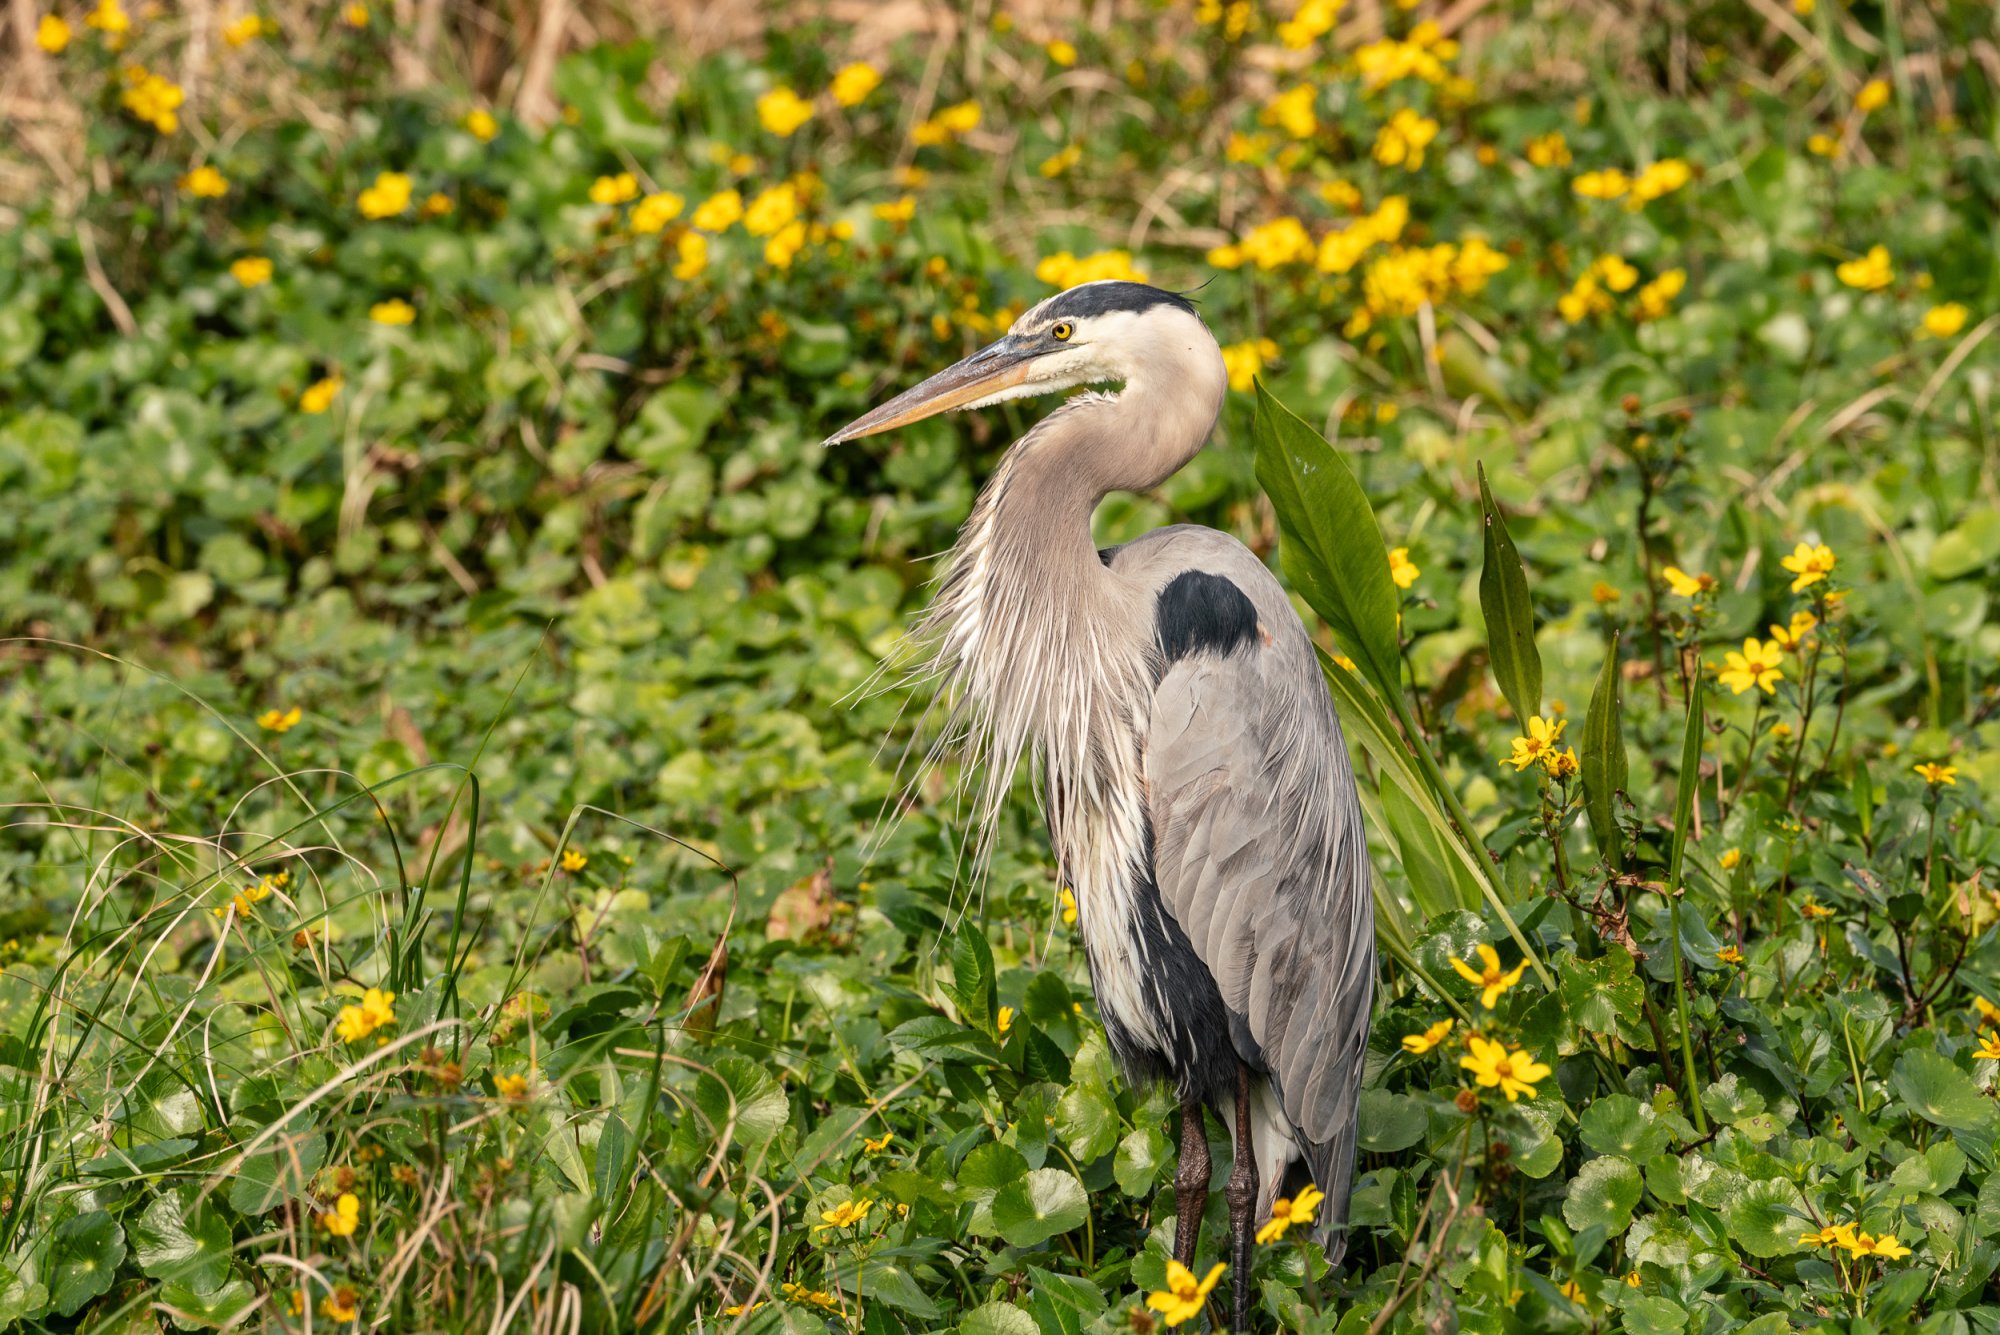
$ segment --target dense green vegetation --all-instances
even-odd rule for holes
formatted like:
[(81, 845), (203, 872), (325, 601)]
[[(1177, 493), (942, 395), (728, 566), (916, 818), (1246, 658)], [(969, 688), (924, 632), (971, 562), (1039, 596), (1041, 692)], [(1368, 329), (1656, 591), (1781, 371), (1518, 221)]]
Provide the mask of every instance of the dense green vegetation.
[(1236, 384), (1212, 449), (1155, 494), (1105, 504), (1106, 542), (1183, 519), (1228, 529), (1281, 567), (1326, 649), (1374, 837), (1384, 958), (1352, 1246), (1338, 1275), (1295, 1227), (1257, 1249), (1260, 1330), (1990, 1331), (2000, 1327), (2000, 936), (1995, 579), (2000, 550), (1993, 12), (1981, 4), (1706, 3), (1634, 14), (1250, 2), (1126, 7), (1110, 28), (1005, 9), (875, 50), (813, 23), (697, 59), (671, 34), (578, 47), (556, 65), (546, 127), (457, 82), (401, 78), (390, 6), (276, 7), (189, 19), (103, 0), (50, 13), (13, 67), (71, 110), (13, 146), (0, 269), (0, 1326), (55, 1330), (210, 1328), (1145, 1331), (1200, 1308), (1170, 1301), (1171, 1102), (1114, 1072), (1025, 781), (982, 877), (950, 769), (911, 780), (926, 694), (878, 679), (993, 459), (1045, 405), (1022, 404), (824, 451), (826, 430), (987, 339), (1056, 285), (1134, 273), (1199, 292)]

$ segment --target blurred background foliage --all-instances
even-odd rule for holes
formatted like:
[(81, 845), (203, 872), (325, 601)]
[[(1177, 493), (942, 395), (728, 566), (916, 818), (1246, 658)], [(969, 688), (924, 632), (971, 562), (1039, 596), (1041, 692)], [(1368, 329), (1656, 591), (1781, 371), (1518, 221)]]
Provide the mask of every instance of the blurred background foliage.
[[(1458, 1104), (1460, 1070), (1397, 1042), (1477, 1003), (1448, 963), (1506, 935), (1495, 918), (1429, 911), (1426, 860), (1378, 826), (1383, 893), (1413, 914), (1416, 972), (1388, 971), (1350, 1268), (1331, 1280), (1296, 1235), (1261, 1261), (1266, 1321), (1301, 1329), (1720, 1328), (1760, 1319), (1983, 1330), (2000, 1208), (1973, 996), (2000, 997), (1982, 784), (1996, 775), (1993, 595), (2000, 515), (1992, 410), (1999, 35), (1987, 4), (1775, 0), (1660, 5), (1266, 2), (793, 6), (11, 3), (0, 45), (0, 463), (0, 1036), (0, 1319), (59, 1329), (367, 1321), (398, 1327), (1060, 1329), (1141, 1327), (1172, 1230), (1165, 1104), (1111, 1074), (1026, 785), (985, 880), (972, 877), (953, 775), (898, 772), (928, 698), (874, 683), (999, 450), (1043, 409), (1022, 404), (824, 451), (826, 430), (987, 339), (1054, 287), (1110, 275), (1196, 288), (1236, 387), (1211, 449), (1155, 493), (1105, 503), (1104, 542), (1177, 520), (1214, 524), (1272, 557), (1280, 534), (1247, 443), (1254, 376), (1325, 432), (1356, 471), (1396, 559), (1411, 704), (1540, 950), (1584, 961), (1490, 1017), (1558, 1070), (1535, 1097)], [(1550, 719), (1581, 718), (1617, 631), (1634, 849), (1609, 859), (1536, 770), (1501, 769), (1517, 719), (1487, 673), (1477, 466), (1484, 465), (1530, 574)], [(1684, 929), (1704, 1073), (1692, 1083), (1648, 1027), (1672, 990), (1659, 897), (1688, 684), (1799, 610), (1830, 624), (1816, 708), (1792, 656), (1781, 689), (1713, 696)], [(1915, 1261), (1793, 1245), (1838, 1215), (1919, 1247)], [(1550, 914), (1555, 842), (1604, 886), (1558, 887), (1608, 915)], [(1837, 577), (1801, 597), (1781, 562), (1801, 541), (1838, 555)]]

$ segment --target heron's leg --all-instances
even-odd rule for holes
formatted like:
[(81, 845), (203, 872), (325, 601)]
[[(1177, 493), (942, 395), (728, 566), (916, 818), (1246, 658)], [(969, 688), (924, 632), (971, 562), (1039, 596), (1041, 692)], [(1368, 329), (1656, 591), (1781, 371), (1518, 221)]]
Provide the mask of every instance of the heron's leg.
[(1231, 1272), (1233, 1283), (1233, 1329), (1240, 1333), (1250, 1329), (1254, 1220), (1252, 1216), (1259, 1194), (1251, 1119), (1251, 1073), (1248, 1067), (1239, 1063), (1237, 1076), (1234, 1166), (1225, 1188), (1225, 1196), (1229, 1209), (1232, 1241)]
[(1202, 1217), (1206, 1207), (1211, 1171), (1211, 1160), (1203, 1118), (1203, 1104), (1198, 1098), (1183, 1101), (1181, 1142), (1176, 1179), (1177, 1212), (1174, 1255), (1183, 1265), (1192, 1268), (1195, 1262)]

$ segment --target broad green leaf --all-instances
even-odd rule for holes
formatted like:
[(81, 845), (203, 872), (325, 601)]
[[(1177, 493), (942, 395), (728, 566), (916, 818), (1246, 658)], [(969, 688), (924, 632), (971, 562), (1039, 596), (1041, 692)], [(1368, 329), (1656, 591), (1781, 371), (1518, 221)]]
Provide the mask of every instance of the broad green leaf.
[(1942, 1055), (1927, 1049), (1911, 1049), (1898, 1058), (1891, 1075), (1890, 1085), (1914, 1114), (1936, 1125), (1959, 1131), (1983, 1130), (1992, 1120), (1993, 1103), (1981, 1094), (1968, 1075)]
[[(733, 1055), (717, 1058), (711, 1075), (705, 1075), (697, 1083), (697, 1104), (720, 1126), (730, 1126), (732, 1140), (751, 1149), (761, 1149), (770, 1144), (789, 1119), (790, 1106), (783, 1087), (770, 1075), (767, 1066), (747, 1058)], [(588, 1189), (588, 1178), (577, 1182), (578, 1189)]]
[(1476, 468), (1483, 529), (1483, 558), (1479, 586), (1479, 604), (1487, 625), (1492, 671), (1503, 695), (1520, 721), (1540, 714), (1542, 690), (1542, 665), (1536, 644), (1533, 607), (1523, 564), (1508, 532), (1503, 514), (1494, 502), (1481, 464)]
[(944, 1313), (902, 1262), (876, 1258), (864, 1258), (853, 1252), (847, 1252), (835, 1263), (839, 1285), (851, 1295), (858, 1295), (864, 1303), (872, 1300), (884, 1302), (926, 1322), (936, 1320)]
[(1688, 1311), (1668, 1298), (1651, 1295), (1640, 1295), (1623, 1301), (1623, 1327), (1631, 1335), (1680, 1335), (1687, 1329)]
[(1635, 973), (1631, 955), (1623, 950), (1612, 950), (1593, 959), (1566, 958), (1562, 963), (1560, 991), (1572, 1022), (1595, 1034), (1618, 1037), (1627, 1043), (1650, 1051), (1654, 1043), (1642, 1016), (1643, 986)]
[(1616, 820), (1617, 794), (1625, 790), (1629, 782), (1627, 754), (1622, 733), (1621, 677), (1618, 635), (1614, 632), (1592, 694), (1584, 725), (1581, 773), (1588, 822), (1602, 857), (1614, 870), (1623, 864), (1622, 836)]
[(624, 1201), (636, 1152), (632, 1135), (619, 1111), (614, 1107), (607, 1115), (598, 1140), (592, 1181), (600, 1204), (608, 1211), (615, 1211)]
[(1597, 1099), (1584, 1113), (1580, 1120), (1581, 1139), (1586, 1147), (1600, 1154), (1615, 1154), (1640, 1162), (1648, 1160), (1665, 1148), (1671, 1138), (1670, 1129), (1661, 1122), (1651, 1106), (1631, 1096), (1619, 1094)]
[(1122, 1192), (1129, 1197), (1143, 1198), (1148, 1196), (1168, 1160), (1171, 1146), (1164, 1132), (1156, 1125), (1142, 1125), (1135, 1128), (1120, 1141), (1114, 1162), (1114, 1176)]
[(1472, 908), (1478, 901), (1478, 888), (1472, 885), (1469, 896), (1464, 893), (1456, 861), (1446, 836), (1428, 819), (1422, 806), (1385, 775), (1379, 791), (1380, 812), (1402, 855), (1400, 865), (1409, 883), (1410, 893), (1427, 919), (1458, 909)]
[(1032, 1316), (1022, 1309), (1008, 1302), (995, 1300), (972, 1309), (964, 1314), (959, 1323), (959, 1335), (1039, 1335), (1040, 1329)]
[(1404, 1149), (1421, 1141), (1428, 1128), (1428, 1116), (1423, 1106), (1417, 1099), (1376, 1088), (1364, 1088), (1360, 1095), (1358, 1143), (1361, 1149), (1373, 1153), (1389, 1153)]
[(1790, 1182), (1780, 1179), (1751, 1180), (1725, 1198), (1720, 1209), (1731, 1239), (1746, 1252), (1759, 1258), (1770, 1258), (1801, 1250), (1800, 1234), (1811, 1227), (1797, 1188)]
[(955, 1182), (960, 1202), (971, 1204), (973, 1208), (967, 1231), (975, 1236), (989, 1236), (997, 1232), (992, 1213), (992, 1202), (1001, 1189), (1024, 1179), (1030, 1170), (1027, 1159), (1011, 1145), (987, 1144), (972, 1150), (961, 1165)]
[(1397, 593), (1390, 575), (1386, 548), (1372, 508), (1346, 461), (1320, 434), (1278, 401), (1260, 381), (1256, 387), (1256, 410), (1251, 429), (1258, 481), (1272, 500), (1281, 528), (1280, 556), (1287, 579), (1323, 619), (1377, 688), (1386, 692), (1400, 689), (1401, 662), (1397, 646)]
[(132, 1225), (130, 1232), (131, 1250), (142, 1272), (150, 1277), (181, 1282), (196, 1290), (207, 1291), (219, 1286), (229, 1270), (232, 1239), (229, 1227), (212, 1208), (192, 1209), (193, 1193), (184, 1189), (160, 1193)]
[(1619, 1156), (1610, 1155), (1592, 1159), (1583, 1164), (1569, 1185), (1563, 1208), (1563, 1219), (1577, 1231), (1601, 1226), (1610, 1237), (1620, 1235), (1631, 1224), (1633, 1211), (1644, 1192), (1640, 1170), (1632, 1162)]
[(312, 1178), (326, 1162), (326, 1139), (318, 1130), (295, 1135), (281, 1133), (274, 1141), (244, 1160), (231, 1181), (228, 1196), (230, 1206), (239, 1213), (252, 1217), (265, 1214), (283, 1203), (301, 1198)]
[(992, 1219), (1000, 1235), (1012, 1246), (1031, 1246), (1082, 1225), (1088, 1215), (1088, 1201), (1081, 1183), (1068, 1171), (1057, 1169), (1038, 1169), (1000, 1189), (992, 1201)]
[(93, 1210), (68, 1219), (55, 1229), (50, 1255), (52, 1275), (51, 1296), (55, 1310), (64, 1317), (72, 1316), (91, 1300), (109, 1291), (115, 1279), (116, 1273), (127, 1252), (124, 1232), (111, 1215), (102, 1210)]
[(1115, 1100), (1107, 1089), (1093, 1082), (1079, 1082), (1066, 1090), (1059, 1099), (1055, 1113), (1056, 1129), (1078, 1163), (1088, 1163), (1111, 1151), (1118, 1143), (1121, 1124)]
[(162, 1285), (158, 1298), (174, 1313), (174, 1324), (181, 1329), (220, 1329), (234, 1322), (256, 1302), (257, 1292), (248, 1280), (235, 1277), (209, 1290), (178, 1281), (171, 1281)]

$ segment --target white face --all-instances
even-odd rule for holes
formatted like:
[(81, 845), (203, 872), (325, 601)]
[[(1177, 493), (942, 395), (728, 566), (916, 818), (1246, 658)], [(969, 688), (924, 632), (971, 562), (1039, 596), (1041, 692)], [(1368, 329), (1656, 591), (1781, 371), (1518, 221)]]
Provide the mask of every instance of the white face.
[(1050, 394), (1087, 385), (1129, 385), (1144, 378), (1147, 367), (1171, 364), (1175, 345), (1197, 346), (1201, 342), (1214, 343), (1201, 322), (1180, 308), (1163, 304), (1140, 311), (1118, 310), (1080, 317), (1061, 316), (1057, 298), (1052, 298), (1023, 314), (1009, 329), (1008, 337), (1035, 351), (1025, 379), (965, 406), (982, 407), (1020, 398)]

